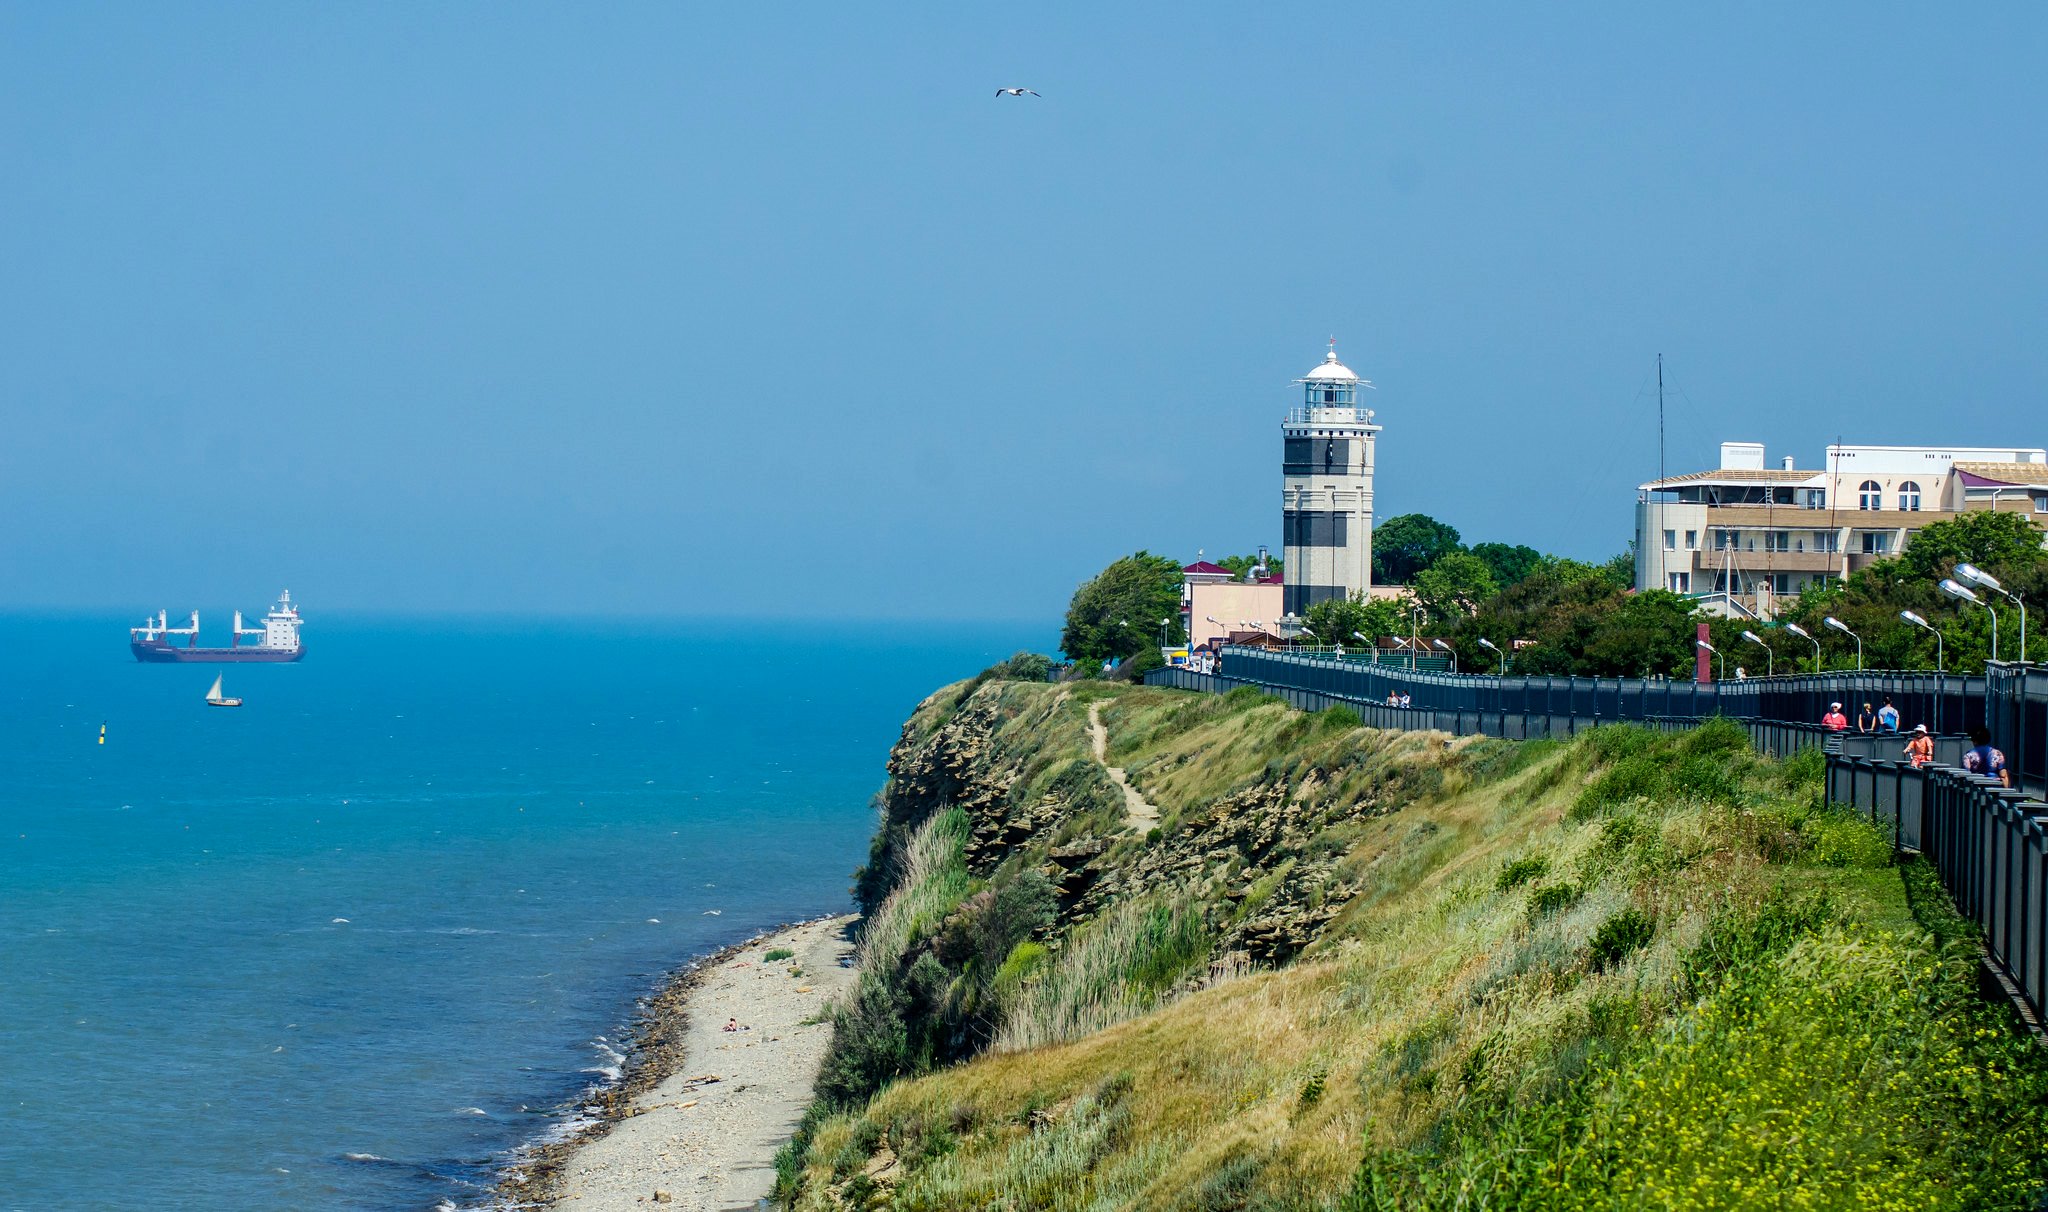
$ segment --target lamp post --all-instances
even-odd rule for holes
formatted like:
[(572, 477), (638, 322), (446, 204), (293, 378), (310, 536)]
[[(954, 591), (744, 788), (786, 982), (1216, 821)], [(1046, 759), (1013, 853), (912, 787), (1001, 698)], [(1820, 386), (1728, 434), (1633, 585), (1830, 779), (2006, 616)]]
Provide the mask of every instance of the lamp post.
[(2019, 608), (2021, 618), (2020, 635), (2020, 662), (2024, 663), (2027, 659), (2026, 635), (2027, 629), (2027, 612), (2023, 600), (2009, 591), (2004, 590), (1999, 580), (1968, 563), (1959, 563), (1954, 570), (1958, 577), (1999, 594), (2011, 601)]
[(1942, 718), (1945, 695), (1945, 648), (1942, 633), (1916, 612), (1909, 610), (1901, 610), (1898, 615), (1903, 621), (1926, 630), (1935, 636), (1937, 643), (1937, 692), (1935, 698), (1935, 731), (1941, 732), (1943, 724)]
[(1774, 676), (1774, 652), (1768, 643), (1751, 630), (1745, 630), (1741, 633), (1743, 638), (1765, 648), (1767, 655), (1767, 677)]
[(1476, 641), (1480, 646), (1495, 652), (1500, 661), (1500, 676), (1504, 678), (1506, 657), (1504, 652), (1488, 639), (1481, 637)]
[(1860, 673), (1864, 669), (1863, 646), (1860, 637), (1837, 618), (1833, 616), (1826, 616), (1823, 620), (1824, 625), (1828, 627), (1850, 636), (1856, 641), (1857, 649), (1857, 668)]
[(1162, 618), (1160, 621), (1160, 647), (1163, 649), (1167, 646), (1166, 631), (1170, 623), (1170, 618)]
[(1320, 640), (1320, 638), (1310, 625), (1303, 624), (1299, 629), (1300, 632)]
[(1998, 629), (1996, 611), (1969, 588), (1952, 579), (1945, 579), (1939, 583), (1939, 588), (1945, 593), (1952, 597), (1984, 606), (1990, 616), (1992, 641), (1991, 648), (1991, 660), (1995, 662), (1998, 658)]
[(1458, 672), (1457, 655), (1454, 649), (1439, 638), (1433, 638), (1432, 646), (1450, 655), (1452, 666), (1451, 671), (1455, 676)]
[(1945, 673), (1945, 648), (1942, 633), (1916, 612), (1909, 610), (1901, 610), (1898, 615), (1902, 620), (1927, 631), (1935, 636), (1937, 643), (1937, 673)]
[(1416, 669), (1416, 653), (1419, 648), (1419, 621), (1424, 611), (1419, 605), (1410, 609), (1411, 618), (1410, 665), (1411, 673)]
[(1817, 639), (1797, 624), (1788, 622), (1784, 626), (1787, 631), (1802, 638), (1808, 639), (1814, 646), (1815, 666), (1814, 672), (1818, 674), (1821, 670), (1821, 647)]
[(1701, 650), (1712, 654), (1717, 658), (1717, 682), (1725, 680), (1725, 657), (1708, 641), (1700, 638), (1696, 643), (1696, 647)]

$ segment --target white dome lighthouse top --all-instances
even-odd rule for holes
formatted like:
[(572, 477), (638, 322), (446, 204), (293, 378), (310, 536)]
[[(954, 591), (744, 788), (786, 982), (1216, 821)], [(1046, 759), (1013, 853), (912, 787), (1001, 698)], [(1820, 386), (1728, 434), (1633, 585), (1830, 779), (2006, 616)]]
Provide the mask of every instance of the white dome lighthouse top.
[(1338, 360), (1334, 347), (1334, 337), (1330, 342), (1330, 347), (1323, 362), (1298, 381), (1305, 383), (1327, 383), (1360, 384), (1365, 382), (1349, 368)]

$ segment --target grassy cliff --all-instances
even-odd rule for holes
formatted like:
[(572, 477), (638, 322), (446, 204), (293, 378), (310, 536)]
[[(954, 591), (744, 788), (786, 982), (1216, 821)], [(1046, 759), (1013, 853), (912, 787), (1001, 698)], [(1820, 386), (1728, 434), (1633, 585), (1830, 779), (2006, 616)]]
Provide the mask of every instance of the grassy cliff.
[[(1758, 759), (1732, 726), (1669, 736), (1609, 727), (1564, 746), (1365, 730), (1345, 711), (1307, 715), (1250, 692), (1212, 698), (1156, 689), (982, 681), (949, 688), (920, 707), (893, 756), (881, 827), (858, 889), (870, 913), (856, 992), (839, 1011), (818, 1104), (782, 1164), (781, 1198), (796, 1208), (2031, 1208), (2048, 1176), (2048, 1063), (1975, 995), (1974, 944), (1923, 868), (1897, 865), (1882, 837), (1820, 803), (1817, 761)], [(1136, 828), (1087, 739), (1091, 704), (1109, 728), (1107, 756), (1160, 812), (1157, 827)]]

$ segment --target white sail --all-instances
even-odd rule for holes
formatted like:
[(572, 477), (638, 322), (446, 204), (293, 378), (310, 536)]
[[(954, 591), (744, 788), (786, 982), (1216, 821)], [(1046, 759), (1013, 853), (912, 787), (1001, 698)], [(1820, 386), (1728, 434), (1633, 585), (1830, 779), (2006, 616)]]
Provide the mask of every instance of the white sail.
[(222, 687), (223, 675), (217, 675), (216, 679), (206, 697), (208, 702), (217, 702), (223, 700)]

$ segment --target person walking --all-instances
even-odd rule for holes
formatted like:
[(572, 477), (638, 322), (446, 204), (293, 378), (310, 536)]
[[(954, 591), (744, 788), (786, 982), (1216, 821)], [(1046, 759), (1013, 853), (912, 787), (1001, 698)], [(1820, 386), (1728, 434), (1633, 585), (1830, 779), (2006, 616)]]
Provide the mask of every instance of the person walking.
[(2000, 750), (1991, 745), (1988, 730), (1980, 726), (1970, 730), (1970, 738), (1974, 746), (1963, 755), (1962, 764), (1967, 772), (1984, 776), (1997, 778), (2004, 787), (2011, 787), (2011, 779), (2006, 757)]
[(1905, 747), (1905, 755), (1913, 767), (1921, 767), (1929, 764), (1933, 761), (1934, 753), (1933, 739), (1925, 724), (1919, 724)]
[(1888, 695), (1877, 713), (1878, 726), (1884, 731), (1890, 733), (1897, 733), (1900, 729), (1900, 713)]
[(1878, 731), (1878, 717), (1872, 710), (1872, 705), (1866, 701), (1862, 706), (1856, 721), (1856, 731), (1860, 734), (1869, 734)]
[(1842, 712), (1842, 704), (1838, 702), (1831, 702), (1828, 712), (1823, 715), (1821, 722), (1824, 727), (1833, 732), (1842, 732), (1847, 730), (1849, 723), (1847, 718)]

